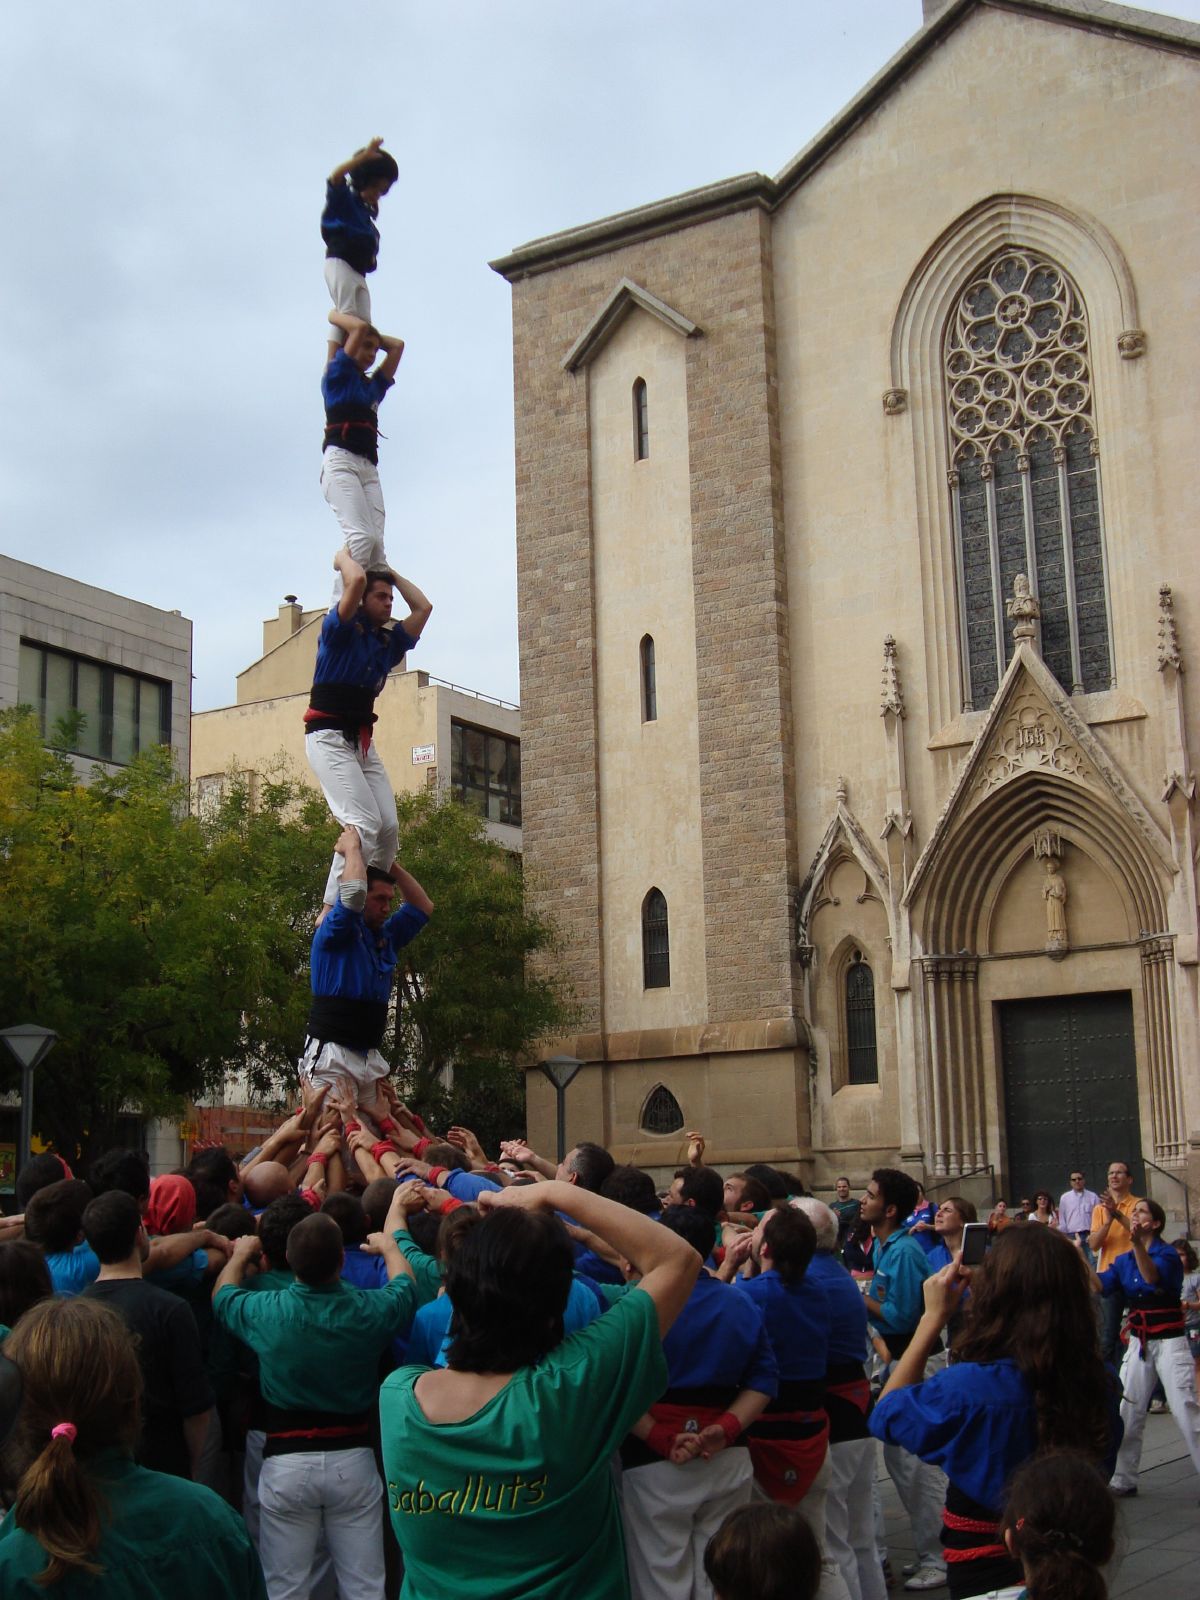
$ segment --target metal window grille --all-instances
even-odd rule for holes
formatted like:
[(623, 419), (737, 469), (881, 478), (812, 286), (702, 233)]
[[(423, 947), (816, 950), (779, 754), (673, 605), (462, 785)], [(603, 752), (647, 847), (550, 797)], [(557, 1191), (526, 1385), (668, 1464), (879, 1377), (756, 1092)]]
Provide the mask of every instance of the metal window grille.
[(857, 950), (846, 973), (845, 994), (848, 1071), (847, 1080), (850, 1084), (878, 1083), (878, 1068), (873, 973)]
[(661, 1083), (652, 1089), (645, 1102), (639, 1122), (642, 1130), (652, 1134), (673, 1134), (685, 1128), (684, 1115), (676, 1097)]
[(666, 898), (657, 888), (652, 888), (644, 899), (642, 911), (643, 958), (644, 985), (646, 989), (670, 986), (670, 966), (668, 912)]

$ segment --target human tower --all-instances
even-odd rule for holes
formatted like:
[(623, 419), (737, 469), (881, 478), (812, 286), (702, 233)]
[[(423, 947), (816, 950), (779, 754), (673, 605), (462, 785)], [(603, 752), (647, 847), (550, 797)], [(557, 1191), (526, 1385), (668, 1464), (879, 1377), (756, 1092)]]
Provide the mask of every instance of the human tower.
[[(312, 950), (312, 1008), (299, 1072), (310, 1082), (331, 1084), (347, 1076), (364, 1090), (389, 1072), (381, 1051), (397, 954), (423, 927), (434, 907), (420, 885), (397, 861), (398, 825), (394, 791), (373, 739), (374, 704), (390, 673), (417, 644), (433, 608), (419, 588), (391, 568), (384, 545), (385, 509), (378, 471), (378, 407), (395, 380), (405, 341), (380, 333), (373, 323), (368, 277), (377, 267), (380, 238), (377, 223), (379, 204), (399, 176), (397, 163), (376, 137), (330, 174), (320, 228), (326, 247), (325, 278), (332, 302), (327, 360), (322, 379), (325, 420), (321, 485), (343, 536), (333, 562), (336, 573), (331, 604), (320, 630), (310, 704), (305, 713), (307, 759), (342, 830), (329, 872)], [(410, 609), (402, 621), (392, 622), (395, 590)], [(389, 916), (397, 887), (405, 903)]]

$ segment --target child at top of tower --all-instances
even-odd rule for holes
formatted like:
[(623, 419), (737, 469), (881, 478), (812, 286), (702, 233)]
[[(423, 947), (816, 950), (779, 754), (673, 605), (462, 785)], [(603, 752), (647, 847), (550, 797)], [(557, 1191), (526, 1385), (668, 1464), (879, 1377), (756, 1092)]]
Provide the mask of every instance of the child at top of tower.
[[(396, 160), (382, 148), (382, 137), (376, 137), (328, 175), (325, 206), (321, 220), (321, 233), (326, 246), (325, 279), (335, 311), (348, 313), (364, 322), (371, 323), (371, 307), (366, 275), (376, 270), (380, 238), (376, 223), (379, 202), (399, 176)], [(330, 336), (328, 356), (330, 360), (344, 340), (344, 331), (339, 328)]]

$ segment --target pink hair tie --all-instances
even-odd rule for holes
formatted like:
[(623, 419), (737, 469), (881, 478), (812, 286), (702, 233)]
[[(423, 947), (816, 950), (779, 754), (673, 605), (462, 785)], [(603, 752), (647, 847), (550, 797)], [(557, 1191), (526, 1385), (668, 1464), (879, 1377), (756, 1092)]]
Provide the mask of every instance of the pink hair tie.
[(51, 1431), (51, 1438), (65, 1437), (72, 1445), (77, 1437), (77, 1429), (75, 1425), (69, 1422), (63, 1422), (54, 1426)]

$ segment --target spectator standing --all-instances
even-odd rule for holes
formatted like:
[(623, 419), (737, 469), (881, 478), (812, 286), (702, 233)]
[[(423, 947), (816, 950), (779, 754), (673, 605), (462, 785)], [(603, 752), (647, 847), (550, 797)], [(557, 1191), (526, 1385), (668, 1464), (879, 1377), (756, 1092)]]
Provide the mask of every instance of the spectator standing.
[(1047, 1190), (1041, 1190), (1036, 1192), (1033, 1198), (1033, 1207), (1029, 1214), (1028, 1220), (1039, 1224), (1057, 1227), (1058, 1221), (1052, 1195)]
[(830, 1206), (837, 1219), (838, 1226), (837, 1249), (841, 1250), (860, 1219), (859, 1201), (852, 1196), (849, 1178), (843, 1175), (836, 1180), (835, 1189), (835, 1198)]
[(1185, 1333), (1195, 1365), (1197, 1382), (1200, 1387), (1200, 1274), (1197, 1254), (1187, 1239), (1182, 1237), (1174, 1241), (1174, 1247), (1180, 1259), (1184, 1274), (1181, 1290), (1181, 1306), (1184, 1312), (1185, 1324)]
[[(1118, 1257), (1131, 1251), (1130, 1220), (1138, 1198), (1132, 1193), (1132, 1180), (1128, 1163), (1122, 1160), (1110, 1161), (1107, 1174), (1108, 1186), (1099, 1199), (1092, 1216), (1088, 1245), (1096, 1257), (1095, 1270), (1101, 1275), (1112, 1266)], [(1119, 1334), (1124, 1304), (1124, 1292), (1115, 1286), (1101, 1301), (1101, 1355), (1110, 1364), (1116, 1365)]]
[(1095, 1263), (1088, 1241), (1092, 1226), (1092, 1217), (1100, 1202), (1100, 1197), (1087, 1187), (1084, 1173), (1076, 1168), (1070, 1174), (1068, 1190), (1061, 1196), (1058, 1208), (1058, 1229), (1070, 1237), (1079, 1240), (1091, 1265)]

